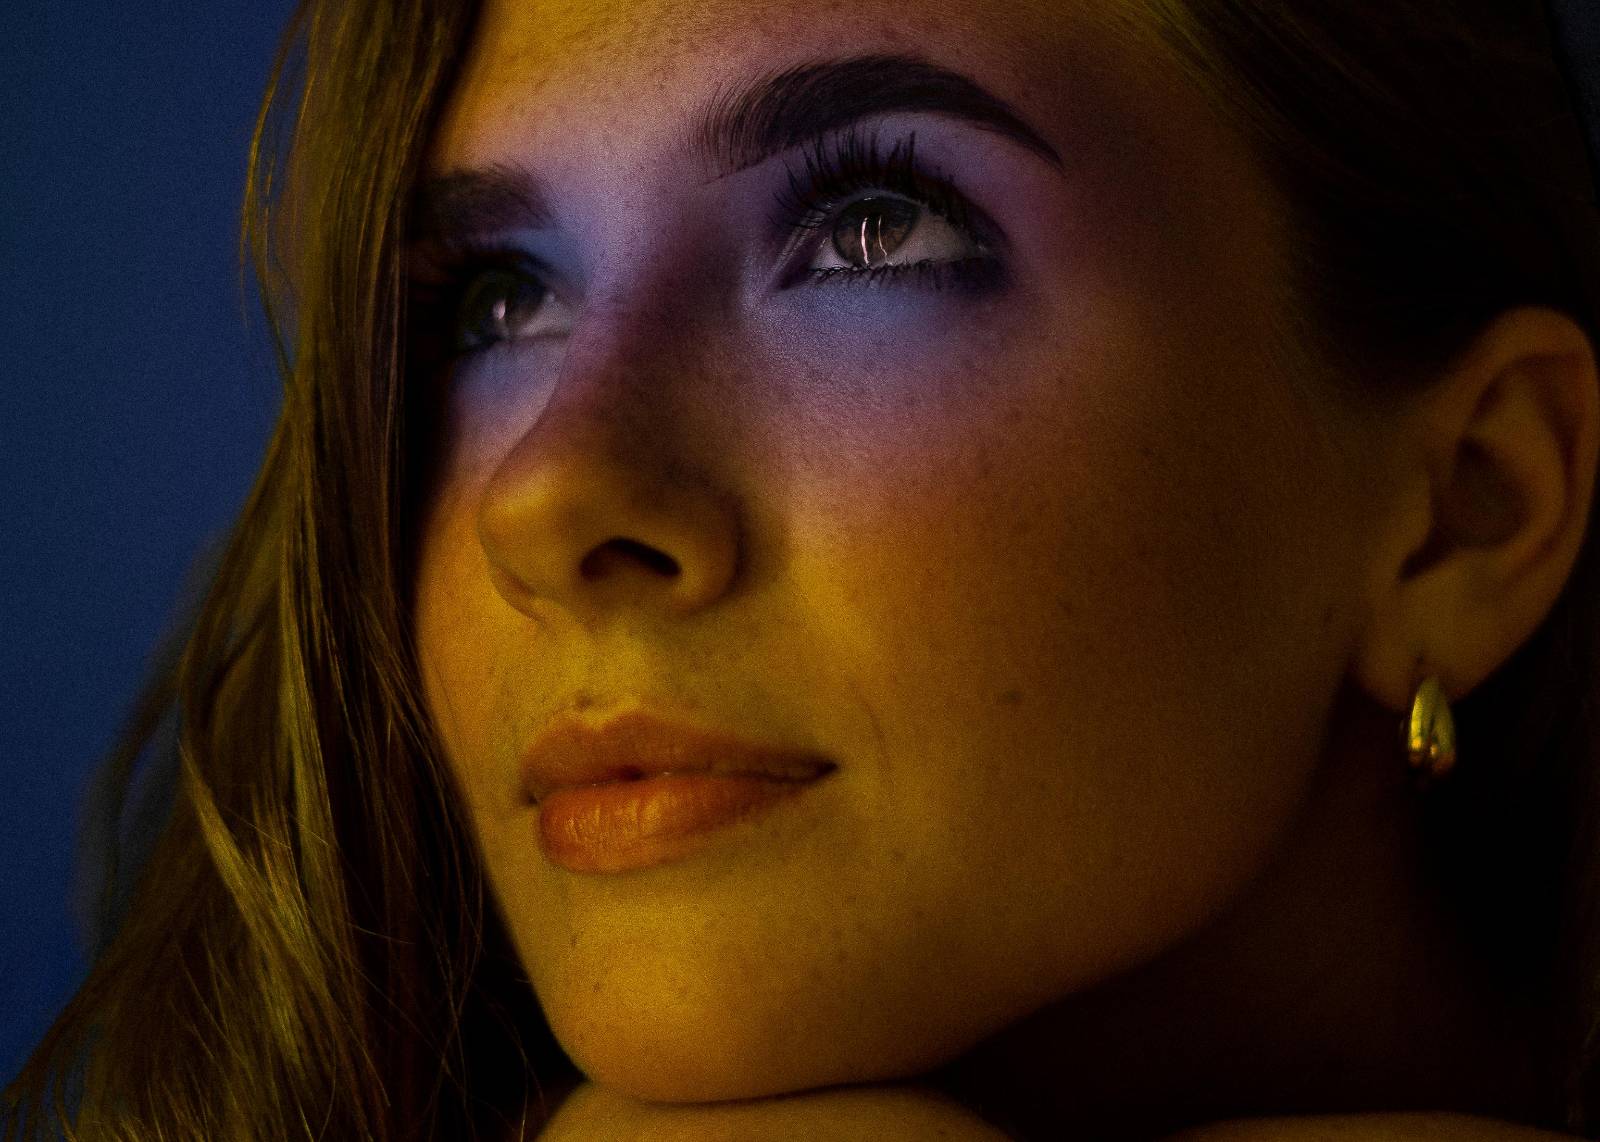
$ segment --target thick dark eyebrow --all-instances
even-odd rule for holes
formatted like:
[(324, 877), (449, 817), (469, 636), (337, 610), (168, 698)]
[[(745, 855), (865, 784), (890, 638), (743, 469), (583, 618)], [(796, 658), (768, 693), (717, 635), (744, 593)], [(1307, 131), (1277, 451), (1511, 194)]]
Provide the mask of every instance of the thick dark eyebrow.
[[(682, 137), (683, 149), (711, 172), (710, 181), (736, 173), (868, 116), (912, 112), (934, 113), (958, 119), (1010, 139), (1064, 171), (1060, 155), (1010, 104), (964, 75), (912, 54), (872, 54), (800, 64), (711, 96)], [(456, 169), (421, 180), (412, 194), (407, 233), (410, 241), (425, 241), (450, 234), (485, 235), (519, 227), (549, 229), (553, 218), (547, 186), (537, 175), (515, 164), (498, 163), (479, 168)]]

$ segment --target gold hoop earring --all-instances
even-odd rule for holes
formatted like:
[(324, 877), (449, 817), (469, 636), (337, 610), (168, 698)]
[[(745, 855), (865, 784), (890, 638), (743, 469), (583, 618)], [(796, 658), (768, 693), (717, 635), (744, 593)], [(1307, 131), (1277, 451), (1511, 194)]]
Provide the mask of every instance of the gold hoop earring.
[(1402, 739), (1414, 788), (1419, 792), (1425, 791), (1444, 779), (1454, 766), (1456, 759), (1456, 739), (1454, 721), (1438, 675), (1432, 675), (1422, 682), (1416, 692), (1409, 717), (1402, 724)]

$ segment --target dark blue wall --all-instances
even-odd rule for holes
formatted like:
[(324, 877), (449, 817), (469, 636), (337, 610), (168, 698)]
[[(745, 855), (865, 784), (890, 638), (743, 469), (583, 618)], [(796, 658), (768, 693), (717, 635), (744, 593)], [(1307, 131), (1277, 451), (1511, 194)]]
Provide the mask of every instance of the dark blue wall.
[(0, 20), (0, 589), (0, 951), (0, 1079), (7, 1081), (83, 975), (85, 963), (69, 905), (75, 836), (89, 772), (110, 743), (172, 610), (189, 564), (241, 507), (278, 408), (279, 392), (253, 288), (241, 289), (237, 258), (238, 214), (250, 131), (290, 0), (214, 4), (86, 3), (79, 0), (6, 0)]

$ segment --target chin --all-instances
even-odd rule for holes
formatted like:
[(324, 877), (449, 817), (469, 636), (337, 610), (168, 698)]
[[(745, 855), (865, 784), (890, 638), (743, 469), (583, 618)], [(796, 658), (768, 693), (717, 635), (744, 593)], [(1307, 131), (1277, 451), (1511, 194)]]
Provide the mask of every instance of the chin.
[(823, 1028), (813, 1024), (797, 1035), (796, 1020), (760, 1020), (736, 1008), (707, 1017), (668, 1019), (659, 1007), (652, 1017), (623, 1006), (598, 1014), (591, 1009), (577, 1015), (546, 1009), (550, 1024), (565, 1051), (588, 1079), (641, 1101), (664, 1103), (695, 1103), (772, 1097), (836, 1085), (895, 1081), (913, 1078), (952, 1058), (958, 1051), (929, 1054), (926, 1049), (910, 1051), (907, 1038), (883, 1034), (864, 1038), (856, 1027)]
[(837, 1056), (825, 1057), (803, 1050), (776, 1051), (769, 1048), (749, 1049), (751, 1035), (693, 1033), (655, 1021), (650, 1027), (584, 1024), (580, 1027), (563, 1027), (554, 1019), (551, 1024), (566, 1051), (588, 1079), (643, 1101), (667, 1103), (693, 1103), (769, 1097), (835, 1083), (857, 1081), (854, 1068)]

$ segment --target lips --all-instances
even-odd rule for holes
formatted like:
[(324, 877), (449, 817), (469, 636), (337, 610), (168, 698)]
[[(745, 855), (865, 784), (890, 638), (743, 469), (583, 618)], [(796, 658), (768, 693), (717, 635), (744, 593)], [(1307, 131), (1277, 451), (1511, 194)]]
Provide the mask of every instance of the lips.
[(831, 759), (813, 752), (756, 744), (731, 736), (659, 719), (645, 712), (637, 711), (619, 716), (597, 728), (569, 719), (556, 721), (543, 732), (521, 759), (520, 774), (524, 793), (532, 802), (542, 802), (555, 789), (643, 779), (664, 774), (740, 775), (792, 781), (807, 781), (838, 768)]

